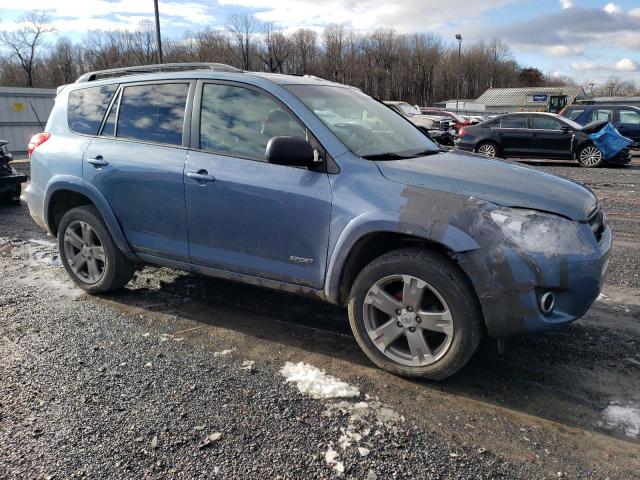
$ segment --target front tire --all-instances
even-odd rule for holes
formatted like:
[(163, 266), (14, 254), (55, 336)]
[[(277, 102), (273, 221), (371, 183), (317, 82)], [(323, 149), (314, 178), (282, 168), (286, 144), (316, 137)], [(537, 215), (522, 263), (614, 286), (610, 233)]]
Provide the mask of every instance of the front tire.
[(70, 209), (63, 217), (58, 228), (58, 244), (62, 262), (69, 275), (76, 285), (89, 293), (102, 293), (111, 291), (121, 288), (129, 282), (135, 271), (135, 264), (125, 257), (115, 244), (97, 209), (90, 204)]
[(369, 359), (379, 367), (392, 373), (407, 377), (420, 377), (432, 380), (441, 380), (454, 374), (466, 364), (477, 348), (482, 336), (482, 315), (478, 301), (469, 282), (457, 266), (446, 257), (431, 251), (415, 249), (404, 249), (391, 252), (378, 258), (365, 267), (356, 279), (352, 287), (348, 304), (349, 321), (356, 340)]
[(579, 149), (577, 156), (578, 161), (581, 166), (587, 168), (594, 168), (599, 166), (603, 163), (604, 159), (603, 153), (596, 146), (592, 144), (587, 145), (583, 146)]

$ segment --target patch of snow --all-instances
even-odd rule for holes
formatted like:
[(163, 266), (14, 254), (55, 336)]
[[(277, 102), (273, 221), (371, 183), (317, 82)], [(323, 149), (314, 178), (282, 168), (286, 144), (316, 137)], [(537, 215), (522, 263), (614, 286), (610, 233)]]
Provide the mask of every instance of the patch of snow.
[(337, 378), (327, 374), (322, 370), (316, 367), (302, 362), (297, 363), (287, 362), (279, 372), (285, 377), (285, 382), (294, 382), (301, 393), (309, 395), (317, 399), (344, 398), (352, 398), (360, 395), (360, 391), (356, 388)]
[(252, 371), (253, 368), (255, 364), (255, 361), (251, 360), (244, 360), (240, 368), (244, 370), (251, 371)]
[(608, 296), (603, 293), (600, 293), (596, 299), (596, 301), (604, 301), (608, 300)]
[(605, 408), (602, 413), (606, 422), (610, 426), (618, 427), (624, 429), (625, 433), (628, 437), (637, 438), (640, 433), (640, 407), (631, 402), (626, 406), (616, 404), (612, 404)]
[(231, 349), (226, 349), (221, 351), (215, 352), (214, 353), (214, 357), (220, 357), (227, 356), (234, 352), (237, 349), (233, 348)]
[(368, 448), (362, 447), (358, 447), (358, 451), (361, 457), (365, 457), (369, 455), (370, 451)]
[(332, 465), (335, 471), (340, 474), (344, 473), (345, 469), (343, 462), (339, 461), (338, 453), (333, 448), (331, 443), (325, 453), (325, 460), (327, 464)]

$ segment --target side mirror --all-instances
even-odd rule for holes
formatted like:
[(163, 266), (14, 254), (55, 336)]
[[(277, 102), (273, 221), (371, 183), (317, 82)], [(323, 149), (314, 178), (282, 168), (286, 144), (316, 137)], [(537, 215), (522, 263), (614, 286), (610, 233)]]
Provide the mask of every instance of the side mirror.
[(562, 127), (561, 125), (561, 130), (563, 133), (567, 133), (571, 131), (570, 130), (569, 126), (563, 125)]
[(315, 153), (313, 148), (308, 141), (300, 137), (286, 136), (278, 136), (270, 139), (267, 145), (265, 156), (268, 163), (290, 166), (311, 167), (315, 161)]

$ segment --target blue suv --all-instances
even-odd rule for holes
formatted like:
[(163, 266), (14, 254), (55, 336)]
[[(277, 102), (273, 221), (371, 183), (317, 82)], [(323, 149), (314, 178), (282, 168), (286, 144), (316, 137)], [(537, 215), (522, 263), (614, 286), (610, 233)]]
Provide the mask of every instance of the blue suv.
[(124, 287), (141, 264), (161, 265), (313, 297), (348, 307), (349, 321), (358, 344), (375, 364), (396, 374), (440, 380), (459, 370), (471, 357), (484, 334), (498, 339), (570, 323), (583, 315), (599, 293), (611, 245), (611, 233), (601, 206), (592, 192), (577, 183), (531, 169), (462, 152), (442, 151), (407, 119), (357, 89), (313, 77), (244, 72), (218, 63), (152, 66), (93, 72), (60, 89), (45, 131), (30, 142), (32, 180), (25, 193), (34, 220), (58, 239), (63, 265), (75, 283), (88, 292), (99, 293)]

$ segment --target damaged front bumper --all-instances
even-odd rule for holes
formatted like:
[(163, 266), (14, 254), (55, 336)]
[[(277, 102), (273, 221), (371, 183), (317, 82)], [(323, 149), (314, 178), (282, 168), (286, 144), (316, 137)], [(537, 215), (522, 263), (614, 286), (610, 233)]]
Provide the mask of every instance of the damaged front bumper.
[(504, 241), (499, 241), (480, 249), (459, 254), (457, 260), (472, 282), (481, 304), (488, 334), (496, 338), (506, 338), (568, 324), (582, 317), (599, 295), (608, 265), (612, 241), (610, 228), (603, 223), (597, 234), (588, 222), (576, 224), (585, 236), (591, 235), (590, 249), (576, 248), (576, 252), (567, 254), (529, 253)]

